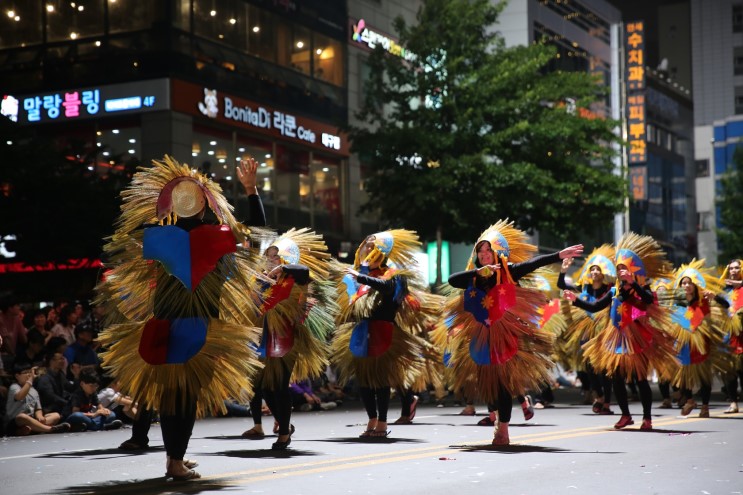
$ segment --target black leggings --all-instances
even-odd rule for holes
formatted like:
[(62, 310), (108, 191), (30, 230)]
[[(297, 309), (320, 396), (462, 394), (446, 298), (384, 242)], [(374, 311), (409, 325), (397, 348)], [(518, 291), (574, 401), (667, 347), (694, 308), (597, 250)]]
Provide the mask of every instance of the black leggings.
[(387, 422), (387, 416), (389, 405), (391, 390), (389, 386), (374, 389), (362, 386), (360, 389), (360, 395), (369, 419), (376, 419), (380, 422)]
[(401, 417), (409, 417), (411, 413), (411, 407), (413, 400), (414, 394), (412, 389), (405, 389), (400, 391), (401, 409)]
[[(711, 384), (700, 385), (699, 393), (701, 397), (703, 405), (708, 405), (711, 397)], [(681, 388), (681, 395), (690, 401), (693, 397), (693, 393), (691, 389)]]
[(254, 395), (250, 402), (251, 413), (253, 420), (256, 425), (262, 424), (262, 402), (264, 398), (271, 412), (279, 425), (279, 435), (290, 435), (290, 426), (292, 407), (292, 395), (289, 386), (289, 382), (292, 371), (286, 362), (282, 360), (281, 363), (281, 376), (280, 376), (277, 390), (268, 390), (263, 387), (264, 377), (263, 369), (257, 376), (254, 387)]
[(740, 382), (742, 391), (743, 389), (743, 370), (739, 369), (727, 375), (726, 390), (727, 394), (731, 402), (738, 402), (740, 396), (738, 394), (738, 382)]
[[(509, 423), (512, 415), (512, 399), (509, 392), (505, 388), (501, 387), (499, 390), (498, 400), (494, 403), (488, 403), (487, 407), (489, 412), (498, 411), (498, 422)], [(526, 401), (526, 397), (522, 395), (518, 395), (516, 399), (521, 405)], [(501, 399), (506, 397), (509, 399)]]
[(185, 393), (178, 389), (175, 402), (177, 408), (179, 408), (175, 414), (169, 415), (160, 414), (160, 419), (163, 441), (167, 455), (173, 460), (183, 460), (192, 433), (196, 418), (196, 401), (189, 397), (184, 401), (180, 400)]
[[(625, 378), (618, 368), (613, 375), (614, 393), (623, 416), (630, 416), (628, 401), (627, 389), (625, 385)], [(647, 378), (636, 382), (639, 393), (643, 411), (643, 419), (651, 419), (652, 393)]]
[(604, 403), (610, 403), (612, 395), (612, 380), (607, 376), (605, 372), (596, 372), (589, 362), (586, 366), (591, 382), (591, 388), (595, 393), (597, 398), (602, 398)]

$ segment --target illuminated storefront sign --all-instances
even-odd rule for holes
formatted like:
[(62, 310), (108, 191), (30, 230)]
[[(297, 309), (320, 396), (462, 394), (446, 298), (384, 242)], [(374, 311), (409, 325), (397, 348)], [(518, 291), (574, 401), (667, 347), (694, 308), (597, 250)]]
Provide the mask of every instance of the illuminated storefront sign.
[(27, 263), (23, 262), (7, 263), (0, 263), (0, 275), (12, 273), (28, 273), (52, 271), (64, 270), (97, 269), (102, 267), (102, 263), (99, 259), (83, 258), (77, 259), (70, 259), (64, 262), (55, 262)]
[(633, 166), (629, 168), (630, 187), (632, 199), (638, 201), (646, 201), (648, 196), (647, 185), (647, 166)]
[(156, 80), (91, 87), (76, 88), (55, 92), (20, 96), (16, 97), (19, 102), (18, 115), (18, 122), (28, 124), (44, 122), (54, 122), (79, 120), (111, 115), (169, 109), (168, 82), (167, 78)]
[(2, 101), (0, 105), (0, 115), (6, 116), (8, 118), (13, 122), (17, 122), (18, 116), (19, 100), (10, 95), (4, 95)]
[(270, 107), (231, 95), (222, 93), (214, 89), (201, 87), (184, 81), (173, 80), (173, 109), (188, 114), (207, 117), (216, 121), (252, 129), (261, 133), (307, 145), (317, 149), (343, 154), (345, 157), (349, 154), (347, 138), (334, 126), (274, 109)]
[(626, 23), (625, 32), (626, 62), (626, 80), (628, 90), (641, 90), (645, 88), (644, 39), (644, 26), (642, 21)]
[(644, 94), (627, 95), (627, 102), (626, 106), (627, 110), (628, 146), (628, 159), (629, 163), (643, 163), (647, 161), (646, 123), (645, 98)]
[(627, 150), (628, 162), (632, 164), (645, 163), (647, 159), (646, 122), (644, 56), (644, 32), (643, 21), (627, 23), (625, 29), (625, 40), (626, 54), (625, 65), (626, 99), (625, 103), (626, 113), (628, 152)]
[(375, 31), (368, 27), (364, 19), (360, 19), (356, 21), (349, 19), (351, 27), (351, 40), (354, 44), (373, 51), (377, 45), (381, 45), (386, 51), (392, 54), (403, 58), (407, 60), (411, 60), (415, 59), (415, 54), (407, 50), (396, 41), (388, 36)]

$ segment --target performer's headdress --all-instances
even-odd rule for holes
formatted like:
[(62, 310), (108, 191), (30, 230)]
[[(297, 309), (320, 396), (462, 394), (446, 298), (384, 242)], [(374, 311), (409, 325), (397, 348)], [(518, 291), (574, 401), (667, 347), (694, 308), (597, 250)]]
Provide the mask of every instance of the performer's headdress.
[(664, 278), (669, 278), (668, 264), (664, 252), (656, 240), (649, 236), (642, 236), (632, 232), (627, 232), (619, 241), (616, 248), (615, 263), (616, 266), (623, 265), (633, 274), (640, 285), (645, 285), (649, 279)]
[(616, 278), (616, 268), (613, 261), (615, 254), (615, 250), (613, 246), (608, 244), (603, 245), (594, 249), (584, 263), (580, 272), (578, 279), (579, 285), (590, 285), (592, 281), (589, 269), (593, 266), (598, 266), (603, 274), (607, 284), (611, 286)]
[[(382, 264), (391, 262), (397, 265), (406, 267), (412, 263), (415, 263), (414, 254), (421, 245), (416, 232), (403, 229), (394, 229), (373, 234), (362, 241), (355, 253), (354, 267), (358, 268), (361, 264), (365, 260), (370, 263), (378, 261)], [(365, 259), (360, 259), (360, 251), (364, 244), (373, 236), (374, 247)]]
[(153, 160), (153, 167), (141, 167), (139, 172), (134, 175), (131, 186), (122, 193), (122, 215), (117, 225), (118, 231), (131, 232), (143, 225), (155, 223), (174, 224), (179, 217), (191, 217), (197, 215), (208, 205), (220, 223), (229, 225), (238, 239), (245, 235), (244, 227), (239, 226), (232, 213), (233, 209), (224, 197), (220, 186), (186, 164), (181, 164), (166, 155), (162, 161)]
[(326, 245), (321, 235), (315, 233), (307, 228), (297, 229), (293, 228), (280, 236), (269, 245), (267, 249), (273, 247), (277, 249), (281, 264), (300, 264), (308, 267), (314, 278), (326, 279), (328, 275), (327, 261), (331, 258)]
[(483, 242), (488, 242), (496, 256), (496, 261), (501, 258), (505, 258), (509, 261), (517, 263), (529, 260), (538, 249), (528, 242), (528, 237), (524, 232), (513, 227), (513, 222), (510, 222), (506, 219), (493, 224), (480, 235), (476, 243), (467, 266), (467, 271), (479, 266), (477, 255), (478, 250)]
[(700, 289), (709, 290), (716, 293), (722, 290), (722, 285), (720, 280), (715, 277), (712, 269), (704, 267), (704, 260), (698, 260), (694, 259), (688, 264), (683, 264), (675, 271), (674, 275), (673, 288), (678, 289), (681, 285), (682, 280), (687, 277)]
[(665, 277), (663, 278), (656, 278), (651, 281), (651, 288), (655, 293), (661, 288), (667, 290), (671, 290), (672, 286), (672, 281)]

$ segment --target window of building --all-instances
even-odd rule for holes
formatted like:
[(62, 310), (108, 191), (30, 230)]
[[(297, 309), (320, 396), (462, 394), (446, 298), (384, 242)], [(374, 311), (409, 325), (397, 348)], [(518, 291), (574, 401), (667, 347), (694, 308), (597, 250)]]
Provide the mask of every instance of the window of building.
[(743, 86), (736, 86), (735, 89), (735, 98), (734, 102), (735, 106), (735, 114), (743, 114)]
[(733, 32), (737, 33), (739, 32), (743, 32), (743, 4), (732, 5), (732, 20)]
[(226, 131), (194, 125), (192, 140), (192, 154), (190, 162), (191, 166), (203, 173), (219, 184), (229, 197), (235, 187), (236, 152), (233, 148), (233, 132)]
[(707, 159), (702, 159), (700, 160), (695, 160), (696, 177), (700, 178), (703, 177), (709, 177), (710, 173), (709, 160)]
[(733, 62), (734, 72), (735, 75), (743, 75), (743, 47), (734, 47), (734, 58)]
[(66, 41), (104, 35), (104, 19), (103, 2), (87, 2), (83, 3), (69, 2), (54, 3), (54, 8), (46, 12), (47, 24), (46, 22), (47, 40), (51, 42), (58, 41)]
[(341, 177), (341, 160), (316, 154), (313, 154), (313, 160), (310, 165), (312, 201), (311, 207), (313, 219), (313, 227), (317, 230), (339, 232), (343, 230), (342, 202), (340, 185)]
[(313, 77), (326, 81), (338, 86), (343, 86), (344, 70), (344, 62), (343, 46), (340, 42), (319, 34), (315, 33), (313, 39)]
[(108, 125), (97, 129), (95, 146), (97, 159), (96, 172), (100, 175), (107, 175), (112, 172), (122, 172), (126, 170), (134, 170), (141, 162), (141, 126), (128, 124), (126, 125)]
[(158, 18), (158, 2), (142, 2), (114, 1), (108, 0), (108, 16), (109, 32), (114, 33), (149, 29)]
[(276, 151), (274, 197), (277, 210), (278, 224), (285, 225), (300, 225), (311, 226), (310, 209), (311, 203), (309, 167), (310, 158), (309, 152), (295, 149), (281, 145), (276, 145)]
[(303, 27), (292, 23), (285, 23), (281, 22), (278, 27), (277, 63), (309, 75), (311, 74), (312, 48), (312, 37), (309, 29)]
[(251, 55), (268, 61), (275, 62), (277, 50), (276, 29), (278, 18), (272, 14), (262, 9), (250, 5), (244, 4), (245, 13), (244, 16), (245, 22), (243, 27), (246, 33), (244, 49)]
[(15, 6), (10, 6), (4, 5), (0, 13), (0, 48), (23, 47), (42, 43), (42, 14), (40, 2), (16, 2)]

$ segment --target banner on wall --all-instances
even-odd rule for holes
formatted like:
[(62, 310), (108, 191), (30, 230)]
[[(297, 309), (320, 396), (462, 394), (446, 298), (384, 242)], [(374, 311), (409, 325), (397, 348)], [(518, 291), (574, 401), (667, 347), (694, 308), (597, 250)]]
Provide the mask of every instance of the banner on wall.
[(172, 100), (173, 110), (192, 115), (205, 117), (221, 123), (249, 129), (280, 140), (304, 145), (333, 154), (349, 156), (349, 145), (347, 136), (332, 125), (304, 117), (214, 89), (179, 80), (172, 80)]

